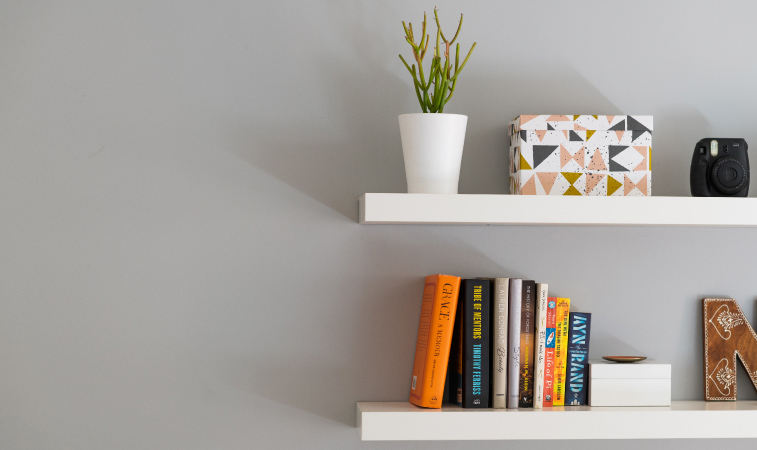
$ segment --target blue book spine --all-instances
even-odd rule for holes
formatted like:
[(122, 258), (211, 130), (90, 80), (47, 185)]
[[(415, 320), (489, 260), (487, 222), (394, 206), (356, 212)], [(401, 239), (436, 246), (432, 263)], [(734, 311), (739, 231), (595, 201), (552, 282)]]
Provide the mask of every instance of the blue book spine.
[(587, 405), (589, 347), (590, 341), (591, 313), (587, 313), (571, 312), (569, 316), (569, 339), (567, 351), (567, 366), (565, 406), (583, 405)]

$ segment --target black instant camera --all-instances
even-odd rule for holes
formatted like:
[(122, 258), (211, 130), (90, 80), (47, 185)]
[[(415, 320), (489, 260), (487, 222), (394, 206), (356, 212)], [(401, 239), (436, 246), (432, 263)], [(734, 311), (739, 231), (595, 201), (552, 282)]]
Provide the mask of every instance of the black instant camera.
[(691, 195), (697, 197), (747, 197), (749, 186), (749, 164), (747, 152), (747, 144), (745, 140), (740, 138), (706, 138), (699, 141), (696, 145), (691, 165), (690, 180)]

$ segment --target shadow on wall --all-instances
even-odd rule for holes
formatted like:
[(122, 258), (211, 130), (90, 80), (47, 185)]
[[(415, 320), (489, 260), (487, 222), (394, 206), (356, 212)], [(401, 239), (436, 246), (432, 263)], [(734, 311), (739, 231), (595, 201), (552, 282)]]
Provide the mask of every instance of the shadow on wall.
[[(418, 111), (409, 76), (395, 54), (408, 52), (397, 24), (397, 34), (386, 33), (386, 23), (399, 23), (404, 15), (383, 3), (360, 4), (343, 0), (329, 9), (335, 25), (310, 35), (308, 48), (325, 49), (315, 59), (298, 53), (281, 59), (282, 71), (304, 74), (295, 86), (280, 83), (267, 87), (281, 92), (279, 104), (266, 106), (270, 113), (266, 121), (250, 126), (250, 121), (240, 117), (230, 143), (231, 151), (243, 161), (264, 171), (351, 220), (356, 218), (356, 198), (366, 192), (404, 192), (406, 188), (397, 114)], [(687, 104), (642, 111), (626, 111), (614, 103), (612, 92), (601, 92), (573, 67), (578, 63), (563, 59), (549, 60), (549, 55), (526, 56), (507, 53), (505, 46), (478, 46), (461, 79), (456, 93), (446, 111), (470, 116), (460, 179), (460, 193), (506, 193), (508, 184), (508, 121), (520, 114), (611, 114), (638, 113), (655, 115), (656, 123), (653, 143), (654, 193), (658, 195), (688, 195), (688, 171), (692, 143), (709, 133), (708, 123), (701, 113)], [(619, 83), (614, 89), (624, 89)]]
[[(404, 192), (406, 188), (397, 117), (399, 108), (407, 108), (411, 87), (380, 63), (379, 58), (372, 58), (368, 52), (358, 65), (337, 60), (325, 61), (315, 72), (324, 84), (320, 89), (331, 93), (332, 103), (321, 105), (311, 121), (278, 120), (276, 124), (250, 130), (246, 124), (240, 125), (233, 151), (243, 160), (263, 170), (348, 218), (355, 220), (356, 198), (366, 192)], [(450, 111), (469, 115), (468, 129), (460, 179), (460, 193), (506, 193), (508, 183), (508, 147), (507, 126), (510, 120), (522, 113), (580, 112), (621, 113), (615, 106), (569, 66), (515, 65), (528, 68), (527, 72), (521, 71), (516, 75), (505, 73), (496, 78), (484, 77), (473, 71), (466, 77), (464, 95), (458, 95), (450, 104)], [(415, 112), (417, 106), (412, 103), (406, 111)], [(500, 91), (501, 96), (491, 94)]]
[(302, 72), (302, 81), (298, 86), (276, 87), (282, 89), (280, 105), (271, 105), (271, 114), (263, 124), (254, 125), (251, 131), (249, 121), (240, 118), (231, 151), (245, 162), (263, 170), (310, 197), (352, 220), (357, 218), (357, 197), (366, 192), (401, 192), (405, 190), (404, 173), (396, 110), (406, 96), (406, 85), (393, 71), (399, 67), (387, 65), (387, 59), (397, 54), (384, 54), (389, 45), (381, 41), (389, 38), (381, 27), (384, 18), (397, 16), (380, 2), (368, 4), (345, 1), (331, 7), (334, 25), (311, 35), (305, 51), (325, 48), (311, 64), (303, 65), (296, 55), (280, 59), (287, 71)]
[[(409, 77), (396, 55), (408, 51), (402, 39), (386, 33), (385, 24), (401, 21), (401, 14), (380, 3), (370, 5), (342, 2), (332, 9), (335, 25), (322, 33), (310, 34), (312, 48), (330, 48), (303, 68), (296, 55), (280, 60), (287, 70), (306, 74), (299, 86), (274, 85), (270, 88), (283, 90), (280, 104), (271, 105), (269, 118), (256, 125), (240, 118), (230, 145), (232, 152), (245, 162), (261, 169), (348, 218), (355, 220), (357, 197), (366, 192), (404, 192), (406, 188), (397, 114), (419, 111)], [(462, 76), (459, 90), (448, 107), (449, 111), (470, 116), (460, 183), (460, 193), (504, 193), (507, 189), (507, 123), (518, 114), (534, 112), (591, 111), (614, 112), (618, 109), (566, 62), (551, 63), (507, 60), (507, 68), (499, 74), (487, 68), (487, 52), (479, 48)], [(492, 56), (505, 59), (503, 52)]]
[[(649, 356), (651, 361), (654, 357), (650, 356), (649, 352), (645, 352), (636, 347), (629, 344), (626, 340), (601, 330), (592, 330), (591, 342), (596, 348), (590, 353), (590, 360), (602, 361), (602, 356)], [(570, 309), (573, 310), (572, 304)]]
[(509, 140), (507, 129), (508, 123), (520, 114), (620, 114), (618, 108), (584, 77), (563, 60), (548, 63), (520, 60), (516, 57), (507, 59), (507, 68), (498, 76), (481, 76), (486, 72), (483, 67), (471, 66), (471, 73), (466, 72), (461, 75), (460, 94), (456, 94), (454, 110), (469, 115), (468, 130), (461, 172), (460, 193), (492, 193), (499, 194), (508, 192), (509, 182)]
[(701, 139), (707, 137), (713, 137), (711, 125), (703, 113), (690, 105), (671, 105), (655, 109), (653, 138), (652, 145), (653, 195), (678, 196), (690, 196), (690, 167), (695, 144)]
[(653, 195), (689, 196), (689, 171), (694, 144), (700, 139), (712, 134), (711, 125), (702, 112), (688, 104), (659, 106), (651, 99), (647, 110), (630, 111), (618, 106), (567, 63), (559, 62), (552, 64), (513, 60), (508, 70), (498, 77), (481, 77), (479, 72), (473, 71), (461, 84), (464, 94), (457, 96), (455, 110), (469, 114), (468, 134), (461, 172), (460, 193), (504, 193), (508, 188), (509, 141), (506, 128), (509, 121), (521, 114), (638, 114), (653, 115), (655, 120), (653, 136)]
[[(361, 236), (355, 251), (366, 255), (363, 261), (340, 280), (332, 280), (333, 296), (341, 300), (320, 307), (329, 309), (330, 322), (312, 324), (313, 328), (301, 327), (295, 339), (290, 337), (280, 356), (276, 358), (251, 356), (248, 360), (220, 362), (227, 367), (228, 382), (238, 389), (351, 427), (355, 427), (355, 401), (405, 401), (408, 397), (419, 317), (424, 277), (407, 275), (414, 273), (504, 273), (517, 273), (502, 266), (485, 255), (471, 250), (464, 242), (445, 242), (444, 246), (422, 246), (412, 230), (404, 237), (385, 238), (387, 232), (378, 229), (367, 239)], [(382, 270), (374, 270), (378, 266), (386, 266), (386, 255), (404, 254), (409, 256)], [(465, 255), (464, 262), (449, 261), (449, 253)], [(293, 340), (298, 341), (297, 350), (290, 347)]]

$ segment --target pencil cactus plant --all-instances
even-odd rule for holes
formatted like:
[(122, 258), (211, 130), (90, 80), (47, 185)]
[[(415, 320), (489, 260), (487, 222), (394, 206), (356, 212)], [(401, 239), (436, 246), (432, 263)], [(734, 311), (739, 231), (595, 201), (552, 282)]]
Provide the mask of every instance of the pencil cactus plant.
[(442, 31), (438, 17), (437, 9), (434, 8), (434, 17), (437, 27), (436, 40), (428, 76), (424, 73), (423, 62), (429, 45), (430, 37), (426, 32), (427, 28), (426, 12), (424, 12), (420, 41), (416, 43), (412, 23), (407, 26), (403, 20), (402, 24), (406, 35), (406, 40), (411, 46), (416, 64), (409, 65), (402, 54), (398, 55), (412, 76), (415, 90), (419, 102), (424, 113), (442, 113), (445, 106), (453, 96), (458, 78), (476, 46), (475, 41), (461, 64), (460, 63), (460, 43), (456, 44), (455, 50), (454, 67), (450, 55), (450, 48), (455, 42), (459, 34), (463, 20), (462, 13), (455, 36), (449, 41)]

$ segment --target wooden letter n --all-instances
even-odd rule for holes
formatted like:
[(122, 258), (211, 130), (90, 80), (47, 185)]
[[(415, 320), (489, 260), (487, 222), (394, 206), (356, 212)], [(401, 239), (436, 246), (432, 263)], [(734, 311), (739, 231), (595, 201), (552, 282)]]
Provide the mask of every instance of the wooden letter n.
[(737, 302), (732, 299), (709, 298), (703, 300), (704, 311), (704, 354), (705, 400), (736, 400), (736, 361), (738, 356), (757, 389), (757, 335), (743, 313)]

